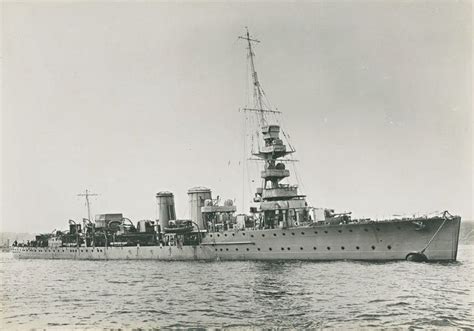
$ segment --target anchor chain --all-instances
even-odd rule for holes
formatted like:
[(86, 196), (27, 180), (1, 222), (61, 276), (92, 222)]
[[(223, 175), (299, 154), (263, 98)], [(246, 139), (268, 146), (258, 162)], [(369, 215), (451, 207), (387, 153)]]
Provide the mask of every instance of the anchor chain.
[(448, 219), (446, 215), (447, 213), (447, 211), (446, 210), (443, 214), (444, 220), (440, 226), (434, 234), (432, 238), (428, 241), (427, 245), (422, 249), (420, 253), (423, 254), (424, 252), (429, 246), (440, 231)]
[(445, 224), (448, 219), (447, 214), (449, 214), (447, 210), (443, 214), (443, 216), (444, 220), (431, 238), (426, 245), (421, 251), (417, 252), (413, 252), (409, 254), (408, 253), (407, 260), (417, 262), (424, 262), (428, 261), (428, 259), (424, 253), (426, 250), (430, 245), (441, 230)]

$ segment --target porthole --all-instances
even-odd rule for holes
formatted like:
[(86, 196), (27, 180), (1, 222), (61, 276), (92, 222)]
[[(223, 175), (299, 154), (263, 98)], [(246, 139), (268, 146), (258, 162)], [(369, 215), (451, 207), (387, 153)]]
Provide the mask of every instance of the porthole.
[(368, 232), (368, 229), (364, 228), (364, 231), (367, 232)]
[(245, 236), (245, 232), (243, 232), (242, 235)]
[(288, 251), (292, 249), (290, 248), (289, 246), (287, 249)]
[(389, 246), (388, 244), (387, 249), (391, 250), (391, 248), (392, 248), (390, 244)]
[(229, 251), (228, 247), (227, 249), (226, 247), (226, 251)]
[(317, 247), (313, 247), (313, 250), (317, 250)]
[(358, 246), (356, 246), (356, 249), (359, 250), (361, 248)]
[(396, 229), (401, 230), (401, 227), (399, 226), (396, 227), (398, 228)]
[(293, 232), (290, 234), (295, 235), (295, 233)]
[(240, 249), (237, 248), (234, 250), (238, 251)]
[(220, 250), (221, 251), (223, 251), (222, 247)]
[(284, 247), (282, 247), (281, 249), (283, 252), (284, 248)]
[(328, 250), (332, 249), (328, 246), (327, 249)]
[(353, 230), (351, 229), (349, 229), (349, 232), (353, 232)]
[(257, 248), (258, 251), (260, 251), (260, 248)]
[(217, 234), (218, 237), (220, 237), (220, 234)]
[(318, 234), (318, 231), (313, 232), (316, 234)]
[(371, 246), (372, 250), (375, 250), (375, 246)]
[(301, 235), (305, 235), (305, 233), (303, 232), (301, 232)]
[(224, 236), (227, 237), (227, 233), (225, 233)]
[(269, 248), (269, 251), (272, 251), (272, 248)]
[(253, 239), (254, 235), (253, 234), (250, 235)]
[(339, 233), (342, 233), (342, 230), (338, 230)]
[(275, 233), (272, 235), (276, 237), (278, 235)]
[(262, 237), (265, 237), (265, 234), (262, 234)]
[(210, 237), (213, 237), (212, 233), (211, 235), (210, 233)]
[(286, 233), (283, 232), (282, 235), (285, 236), (286, 236)]
[(217, 252), (218, 250), (216, 247), (215, 251)]
[(234, 232), (233, 234), (232, 232), (232, 236), (235, 236)]
[(380, 228), (376, 228), (376, 231), (380, 231)]
[(323, 232), (327, 234), (329, 232), (326, 230)]
[(247, 251), (249, 251), (249, 248), (246, 248)]
[(341, 246), (341, 250), (345, 250), (345, 247), (343, 246)]
[(303, 250), (303, 247), (300, 247), (300, 250)]

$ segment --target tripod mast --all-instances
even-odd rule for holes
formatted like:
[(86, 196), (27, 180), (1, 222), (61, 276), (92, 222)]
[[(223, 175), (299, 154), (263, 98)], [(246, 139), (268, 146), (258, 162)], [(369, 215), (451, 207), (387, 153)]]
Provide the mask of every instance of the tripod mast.
[(248, 47), (250, 62), (251, 69), (252, 73), (253, 87), (254, 96), (255, 110), (259, 112), (259, 117), (260, 123), (262, 127), (266, 125), (266, 122), (264, 114), (265, 111), (263, 105), (263, 96), (264, 94), (258, 79), (258, 75), (255, 68), (254, 59), (255, 55), (252, 48), (252, 43), (260, 43), (260, 41), (255, 39), (251, 39), (247, 26), (246, 29), (246, 34), (237, 38), (245, 40), (248, 42)]

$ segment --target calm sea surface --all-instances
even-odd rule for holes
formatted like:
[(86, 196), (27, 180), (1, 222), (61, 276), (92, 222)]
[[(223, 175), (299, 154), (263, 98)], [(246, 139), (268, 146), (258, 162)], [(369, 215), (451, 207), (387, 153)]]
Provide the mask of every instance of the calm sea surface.
[(244, 328), (251, 327), (316, 328), (323, 327), (346, 328), (370, 327), (433, 328), (448, 327), (474, 329), (473, 310), (474, 246), (460, 246), (459, 262), (446, 264), (434, 264), (403, 262), (377, 263), (353, 262), (175, 262), (127, 261), (14, 260), (9, 253), (0, 253), (1, 296), (0, 307), (1, 329), (36, 328), (144, 328), (167, 327), (227, 327)]

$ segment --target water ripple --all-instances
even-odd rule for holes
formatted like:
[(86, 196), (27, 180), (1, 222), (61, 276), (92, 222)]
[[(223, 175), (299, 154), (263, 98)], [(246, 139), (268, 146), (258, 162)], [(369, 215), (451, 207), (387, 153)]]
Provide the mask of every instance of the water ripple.
[(323, 328), (349, 329), (360, 328), (407, 328), (411, 329), (442, 328), (473, 329), (473, 290), (474, 259), (471, 246), (461, 246), (459, 253), (460, 262), (435, 264), (400, 262), (379, 263), (359, 262), (215, 262), (101, 261), (15, 260), (8, 254), (0, 254), (0, 273), (2, 289), (0, 296), (0, 320), (6, 328), (101, 329), (133, 328), (144, 329), (173, 328), (233, 328), (237, 329), (258, 328), (304, 329)]

